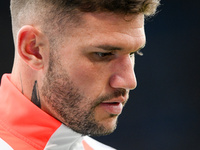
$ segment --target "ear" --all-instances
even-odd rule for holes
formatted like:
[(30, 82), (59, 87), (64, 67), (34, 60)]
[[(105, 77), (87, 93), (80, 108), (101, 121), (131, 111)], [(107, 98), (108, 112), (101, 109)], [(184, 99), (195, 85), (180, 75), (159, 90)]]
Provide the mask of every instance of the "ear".
[(17, 49), (18, 47), (18, 52), (21, 58), (22, 59), (33, 69), (38, 70), (42, 69), (44, 65), (44, 62), (42, 53), (45, 53), (41, 51), (45, 49), (41, 48), (46, 44), (43, 37), (44, 35), (38, 30), (32, 26), (26, 25), (27, 26), (23, 26), (19, 31), (17, 37), (18, 35), (18, 42)]

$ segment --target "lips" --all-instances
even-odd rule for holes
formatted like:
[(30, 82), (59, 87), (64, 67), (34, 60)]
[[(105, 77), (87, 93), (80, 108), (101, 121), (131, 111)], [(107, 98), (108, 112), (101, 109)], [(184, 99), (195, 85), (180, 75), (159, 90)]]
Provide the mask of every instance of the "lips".
[(123, 107), (123, 106), (122, 102), (120, 102), (114, 101), (116, 102), (112, 101), (114, 102), (102, 102), (100, 105), (107, 113), (117, 115), (121, 114)]

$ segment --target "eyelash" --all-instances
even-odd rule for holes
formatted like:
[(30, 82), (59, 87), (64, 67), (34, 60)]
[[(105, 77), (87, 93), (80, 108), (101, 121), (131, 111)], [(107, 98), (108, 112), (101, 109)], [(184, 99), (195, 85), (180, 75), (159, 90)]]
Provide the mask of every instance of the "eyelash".
[[(94, 53), (100, 57), (104, 57), (114, 55), (114, 54), (110, 52), (108, 53), (98, 52)], [(137, 52), (132, 52), (128, 55), (133, 56), (135, 54), (141, 56), (143, 56), (143, 53), (140, 51), (135, 51)]]
[(140, 51), (142, 50), (139, 50), (135, 52), (136, 55), (143, 56), (143, 52)]
[[(102, 60), (110, 60), (114, 57), (111, 57), (115, 55), (115, 54), (111, 52), (105, 52), (107, 53), (101, 52), (96, 52), (94, 53), (97, 57), (97, 59)], [(135, 55), (143, 56), (143, 53), (139, 50), (140, 51), (132, 52), (129, 54), (131, 58), (132, 57)]]
[(95, 52), (96, 56), (97, 54), (98, 56), (103, 58), (104, 57), (114, 55), (114, 54), (110, 52), (108, 53), (99, 52)]

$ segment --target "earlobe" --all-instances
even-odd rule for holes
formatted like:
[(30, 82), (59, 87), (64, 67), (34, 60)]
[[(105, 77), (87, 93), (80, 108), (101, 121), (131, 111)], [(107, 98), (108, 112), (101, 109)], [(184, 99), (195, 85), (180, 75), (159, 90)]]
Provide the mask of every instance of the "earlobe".
[(39, 31), (35, 28), (27, 25), (28, 26), (23, 26), (18, 33), (18, 52), (22, 60), (23, 59), (32, 69), (39, 70), (43, 68), (43, 62), (41, 42), (42, 42), (41, 40), (42, 38), (40, 37), (41, 35)]

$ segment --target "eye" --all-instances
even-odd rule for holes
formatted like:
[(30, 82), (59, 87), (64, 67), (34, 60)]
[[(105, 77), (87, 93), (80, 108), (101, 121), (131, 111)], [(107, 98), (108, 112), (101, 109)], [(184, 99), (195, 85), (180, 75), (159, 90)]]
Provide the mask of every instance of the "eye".
[(114, 58), (115, 54), (111, 52), (96, 52), (92, 53), (92, 54), (90, 58), (94, 61), (107, 61), (105, 62), (110, 61), (115, 58), (115, 56)]
[(107, 56), (112, 56), (113, 54), (111, 52), (107, 53), (99, 52), (95, 52), (96, 55), (102, 58), (109, 57)]

